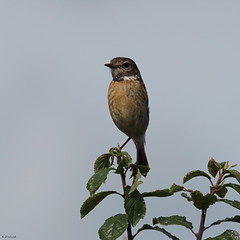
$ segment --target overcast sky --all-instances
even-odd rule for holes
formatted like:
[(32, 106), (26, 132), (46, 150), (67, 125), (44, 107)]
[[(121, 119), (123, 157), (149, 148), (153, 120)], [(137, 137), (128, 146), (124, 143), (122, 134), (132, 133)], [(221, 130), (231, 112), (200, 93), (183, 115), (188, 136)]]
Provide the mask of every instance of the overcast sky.
[[(121, 199), (117, 196), (110, 196), (81, 221), (79, 212), (80, 206), (89, 195), (85, 187), (88, 180), (93, 173), (93, 163), (97, 157), (119, 143), (123, 143), (126, 138), (114, 125), (108, 112), (107, 91), (111, 76), (104, 64), (118, 56), (131, 57), (137, 64), (147, 87), (150, 103), (150, 122), (146, 138), (146, 150), (151, 170), (144, 182), (138, 189), (142, 192), (170, 187), (173, 183), (182, 184), (182, 177), (188, 172), (195, 169), (206, 170), (207, 161), (213, 156), (217, 161), (228, 161), (232, 164), (239, 163), (240, 155), (240, 113), (239, 108), (240, 92), (240, 1), (184, 1), (142, 1), (138, 0), (126, 1), (85, 1), (81, 0), (51, 1), (1, 0), (0, 5), (0, 175), (0, 235), (16, 236), (17, 240), (66, 239), (98, 239), (98, 229), (108, 217), (123, 212)], [(165, 199), (147, 199), (147, 216), (138, 226), (151, 222), (152, 217), (167, 216), (175, 214), (184, 215), (198, 228), (200, 212), (184, 199), (179, 196)], [(239, 214), (236, 209), (218, 202), (216, 207), (210, 208), (207, 223)], [(217, 236), (228, 228), (239, 229), (237, 224), (224, 224), (207, 231), (204, 237)], [(121, 190), (119, 176), (111, 175), (101, 190)], [(167, 227), (165, 228), (182, 239), (194, 239), (191, 233), (179, 227)], [(198, 178), (185, 186), (199, 188), (205, 193), (209, 192), (208, 181)], [(159, 232), (147, 231), (135, 239), (169, 239)], [(125, 149), (135, 158), (135, 146), (130, 142)], [(238, 196), (230, 190), (228, 198), (233, 200)]]

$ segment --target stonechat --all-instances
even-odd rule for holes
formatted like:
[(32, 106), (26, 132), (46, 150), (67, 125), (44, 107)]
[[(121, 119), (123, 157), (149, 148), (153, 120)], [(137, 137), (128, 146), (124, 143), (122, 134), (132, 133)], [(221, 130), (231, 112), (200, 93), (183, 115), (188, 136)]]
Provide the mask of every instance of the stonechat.
[(148, 163), (144, 147), (145, 141), (145, 133), (148, 126), (149, 120), (149, 116), (148, 97), (146, 88), (143, 81), (139, 70), (135, 62), (129, 58), (121, 57), (116, 57), (110, 61), (110, 63), (104, 65), (110, 68), (113, 79), (109, 85), (108, 94), (108, 103), (111, 116), (114, 122), (118, 129), (124, 133), (130, 138), (131, 138), (135, 144), (137, 151), (137, 165), (143, 165), (148, 166)]

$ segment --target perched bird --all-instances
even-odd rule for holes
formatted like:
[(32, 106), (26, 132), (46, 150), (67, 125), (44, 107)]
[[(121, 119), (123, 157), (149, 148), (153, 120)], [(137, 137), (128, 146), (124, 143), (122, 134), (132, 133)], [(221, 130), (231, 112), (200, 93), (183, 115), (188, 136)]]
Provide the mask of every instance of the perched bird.
[(148, 163), (144, 147), (145, 141), (145, 133), (148, 126), (149, 121), (149, 117), (148, 98), (147, 92), (139, 70), (135, 62), (129, 58), (121, 57), (116, 57), (107, 64), (105, 66), (109, 67), (111, 71), (113, 79), (109, 85), (108, 94), (108, 103), (111, 116), (116, 126), (124, 133), (134, 141), (137, 151), (137, 165), (143, 165), (148, 166)]

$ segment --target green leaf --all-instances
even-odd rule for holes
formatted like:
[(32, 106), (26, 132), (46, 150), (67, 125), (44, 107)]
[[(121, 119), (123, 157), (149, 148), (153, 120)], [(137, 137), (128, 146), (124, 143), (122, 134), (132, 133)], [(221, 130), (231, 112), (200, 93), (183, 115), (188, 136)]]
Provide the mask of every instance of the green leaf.
[(185, 188), (179, 185), (174, 184), (168, 189), (157, 190), (150, 192), (146, 192), (142, 193), (142, 196), (145, 197), (167, 197), (172, 195), (177, 192), (181, 191)]
[(175, 193), (183, 190), (184, 188), (184, 187), (179, 185), (173, 184), (170, 188), (170, 192), (173, 193)]
[(225, 169), (229, 167), (229, 166), (228, 162), (224, 161), (225, 162), (217, 163), (216, 161), (216, 163), (219, 167), (219, 169)]
[(143, 228), (138, 229), (138, 233), (144, 230), (155, 230), (160, 232), (164, 234), (173, 240), (180, 240), (180, 239), (174, 236), (170, 233), (168, 232), (163, 228), (161, 228), (157, 226), (153, 227), (147, 224), (145, 224), (141, 227)]
[(219, 163), (218, 165), (217, 162), (212, 158), (211, 158), (208, 163), (208, 170), (210, 174), (214, 177), (216, 177), (217, 174), (220, 169)]
[(185, 198), (189, 201), (194, 201), (191, 199), (193, 198), (189, 196), (185, 193), (181, 193), (181, 196)]
[(125, 160), (122, 159), (119, 163), (117, 168), (115, 172), (117, 174), (123, 174), (124, 172), (124, 167), (126, 164)]
[(125, 169), (129, 168), (131, 163), (132, 163), (132, 159), (130, 155), (126, 152), (121, 152), (119, 155), (120, 158), (121, 156), (121, 161), (120, 161), (116, 170), (115, 173), (119, 174), (123, 174), (124, 172), (124, 168), (127, 168)]
[(132, 226), (136, 226), (139, 221), (144, 218), (144, 217), (146, 213), (146, 207), (145, 202), (142, 196), (137, 189), (135, 191), (128, 195), (127, 196), (125, 200), (124, 206), (129, 220), (132, 225)]
[(216, 200), (219, 202), (224, 202), (232, 206), (233, 207), (238, 208), (236, 209), (240, 209), (240, 202), (235, 200), (234, 201), (226, 199), (220, 199)]
[(105, 168), (109, 168), (110, 166), (110, 159), (111, 155), (112, 154), (106, 153), (104, 154), (103, 154), (97, 158), (94, 164), (94, 173), (97, 173), (100, 169)]
[(135, 191), (139, 185), (143, 183), (144, 182), (138, 180), (142, 177), (140, 176), (142, 176), (139, 170), (138, 168), (137, 173), (134, 177), (132, 185), (130, 189), (129, 194)]
[(217, 196), (218, 196), (222, 198), (224, 198), (227, 193), (227, 191), (228, 191), (226, 187), (222, 186), (223, 187), (220, 186), (219, 190), (216, 192)]
[(204, 240), (239, 240), (240, 238), (240, 234), (237, 232), (233, 230), (227, 230), (222, 234), (213, 238), (208, 238)]
[(231, 183), (227, 183), (227, 184), (222, 185), (226, 187), (231, 187), (232, 188), (240, 194), (240, 185)]
[(236, 215), (236, 216), (230, 218), (226, 218), (222, 220), (217, 220), (219, 221), (213, 222), (213, 223), (209, 225), (210, 226), (206, 228), (208, 228), (212, 227), (212, 226), (220, 224), (224, 222), (233, 222), (240, 223), (240, 215)]
[(203, 171), (199, 170), (194, 170), (196, 171), (192, 171), (186, 174), (183, 179), (183, 183), (185, 183), (191, 179), (195, 177), (202, 176), (208, 178), (210, 180), (211, 178), (208, 174)]
[(229, 177), (234, 177), (240, 184), (240, 172), (236, 170), (226, 170), (225, 173), (229, 173), (229, 175), (224, 178)]
[(120, 147), (118, 148), (114, 147), (110, 149), (109, 152), (111, 156), (116, 157), (121, 157), (125, 159), (129, 162), (131, 163), (132, 162), (132, 158), (131, 157), (126, 151), (122, 151), (119, 149)]
[(235, 165), (231, 165), (230, 168), (233, 168), (237, 166), (237, 164), (233, 164)]
[(90, 178), (87, 184), (87, 187), (86, 187), (88, 191), (92, 194), (94, 194), (97, 190), (105, 181), (109, 172), (113, 169), (111, 168), (103, 168), (101, 169)]
[(173, 195), (173, 193), (171, 193), (169, 189), (165, 189), (161, 190), (157, 190), (150, 192), (146, 192), (142, 193), (142, 196), (145, 197), (167, 197)]
[(198, 191), (194, 191), (189, 194), (191, 195), (193, 202), (194, 206), (199, 209), (206, 209), (211, 205), (212, 205), (217, 201), (217, 197), (216, 196), (212, 194), (208, 194), (204, 195), (200, 192)]
[(114, 147), (112, 148), (110, 148), (109, 152), (111, 155), (112, 156), (117, 157), (121, 156), (121, 152), (117, 149), (119, 148)]
[(223, 167), (223, 171), (227, 170), (228, 168), (229, 170), (229, 161), (225, 162), (225, 163)]
[(101, 240), (114, 240), (121, 236), (126, 230), (128, 226), (128, 222), (127, 215), (125, 214), (118, 214), (116, 215), (111, 217), (107, 219), (104, 223), (100, 228), (98, 232)]
[(121, 154), (122, 158), (126, 161), (128, 168), (132, 162), (132, 159), (129, 153), (125, 151), (122, 151)]
[(163, 216), (156, 218), (153, 219), (153, 223), (154, 225), (159, 223), (163, 225), (178, 225), (183, 226), (189, 229), (193, 229), (193, 227), (192, 223), (187, 221), (185, 216), (184, 216), (172, 215), (174, 216), (166, 217), (161, 217)]
[(89, 212), (93, 209), (106, 197), (111, 194), (113, 194), (117, 192), (115, 191), (104, 191), (106, 192), (101, 192), (89, 197), (86, 200), (82, 205), (80, 210), (81, 218), (85, 217)]

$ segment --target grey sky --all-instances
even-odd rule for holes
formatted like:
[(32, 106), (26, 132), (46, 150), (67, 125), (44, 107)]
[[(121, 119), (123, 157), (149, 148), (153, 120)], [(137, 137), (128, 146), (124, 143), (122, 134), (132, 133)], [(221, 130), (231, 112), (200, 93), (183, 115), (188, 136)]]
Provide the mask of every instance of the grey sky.
[[(146, 139), (147, 143), (146, 148), (151, 170), (139, 191), (149, 191), (168, 187), (173, 183), (181, 184), (183, 175), (194, 169), (206, 170), (207, 161), (212, 157), (219, 161), (229, 160), (232, 164), (239, 163), (240, 155), (239, 141), (240, 135), (239, 89), (240, 35), (240, 1), (233, 1), (104, 1), (10, 1), (2, 0), (0, 4), (0, 133), (0, 188), (1, 192), (0, 205), (0, 235), (16, 235), (18, 240), (62, 239), (98, 239), (97, 231), (106, 218), (123, 211), (120, 198), (111, 196), (84, 219), (80, 221), (79, 208), (88, 195), (85, 185), (92, 173), (94, 160), (111, 147), (123, 142), (126, 138), (114, 125), (109, 115), (107, 103), (107, 89), (111, 78), (109, 70), (103, 66), (113, 57), (124, 56), (134, 59), (140, 70), (148, 91), (150, 102), (150, 122)], [(184, 215), (198, 227), (200, 213), (183, 199), (176, 197), (164, 199), (147, 199), (147, 216), (139, 225), (150, 222), (153, 217), (176, 214)], [(238, 214), (236, 209), (219, 204), (209, 211), (208, 221), (215, 220)], [(236, 229), (240, 226), (224, 224), (216, 227), (206, 233), (205, 237), (217, 235), (228, 228)], [(182, 239), (193, 239), (192, 235), (179, 227), (167, 228)], [(110, 176), (104, 189), (119, 189), (120, 181), (117, 176)], [(136, 239), (168, 239), (159, 233), (146, 232)], [(199, 185), (204, 192), (208, 191), (207, 182), (196, 180), (190, 186)], [(135, 158), (135, 146), (130, 142), (126, 149)], [(233, 199), (237, 196), (230, 191), (229, 198)]]

